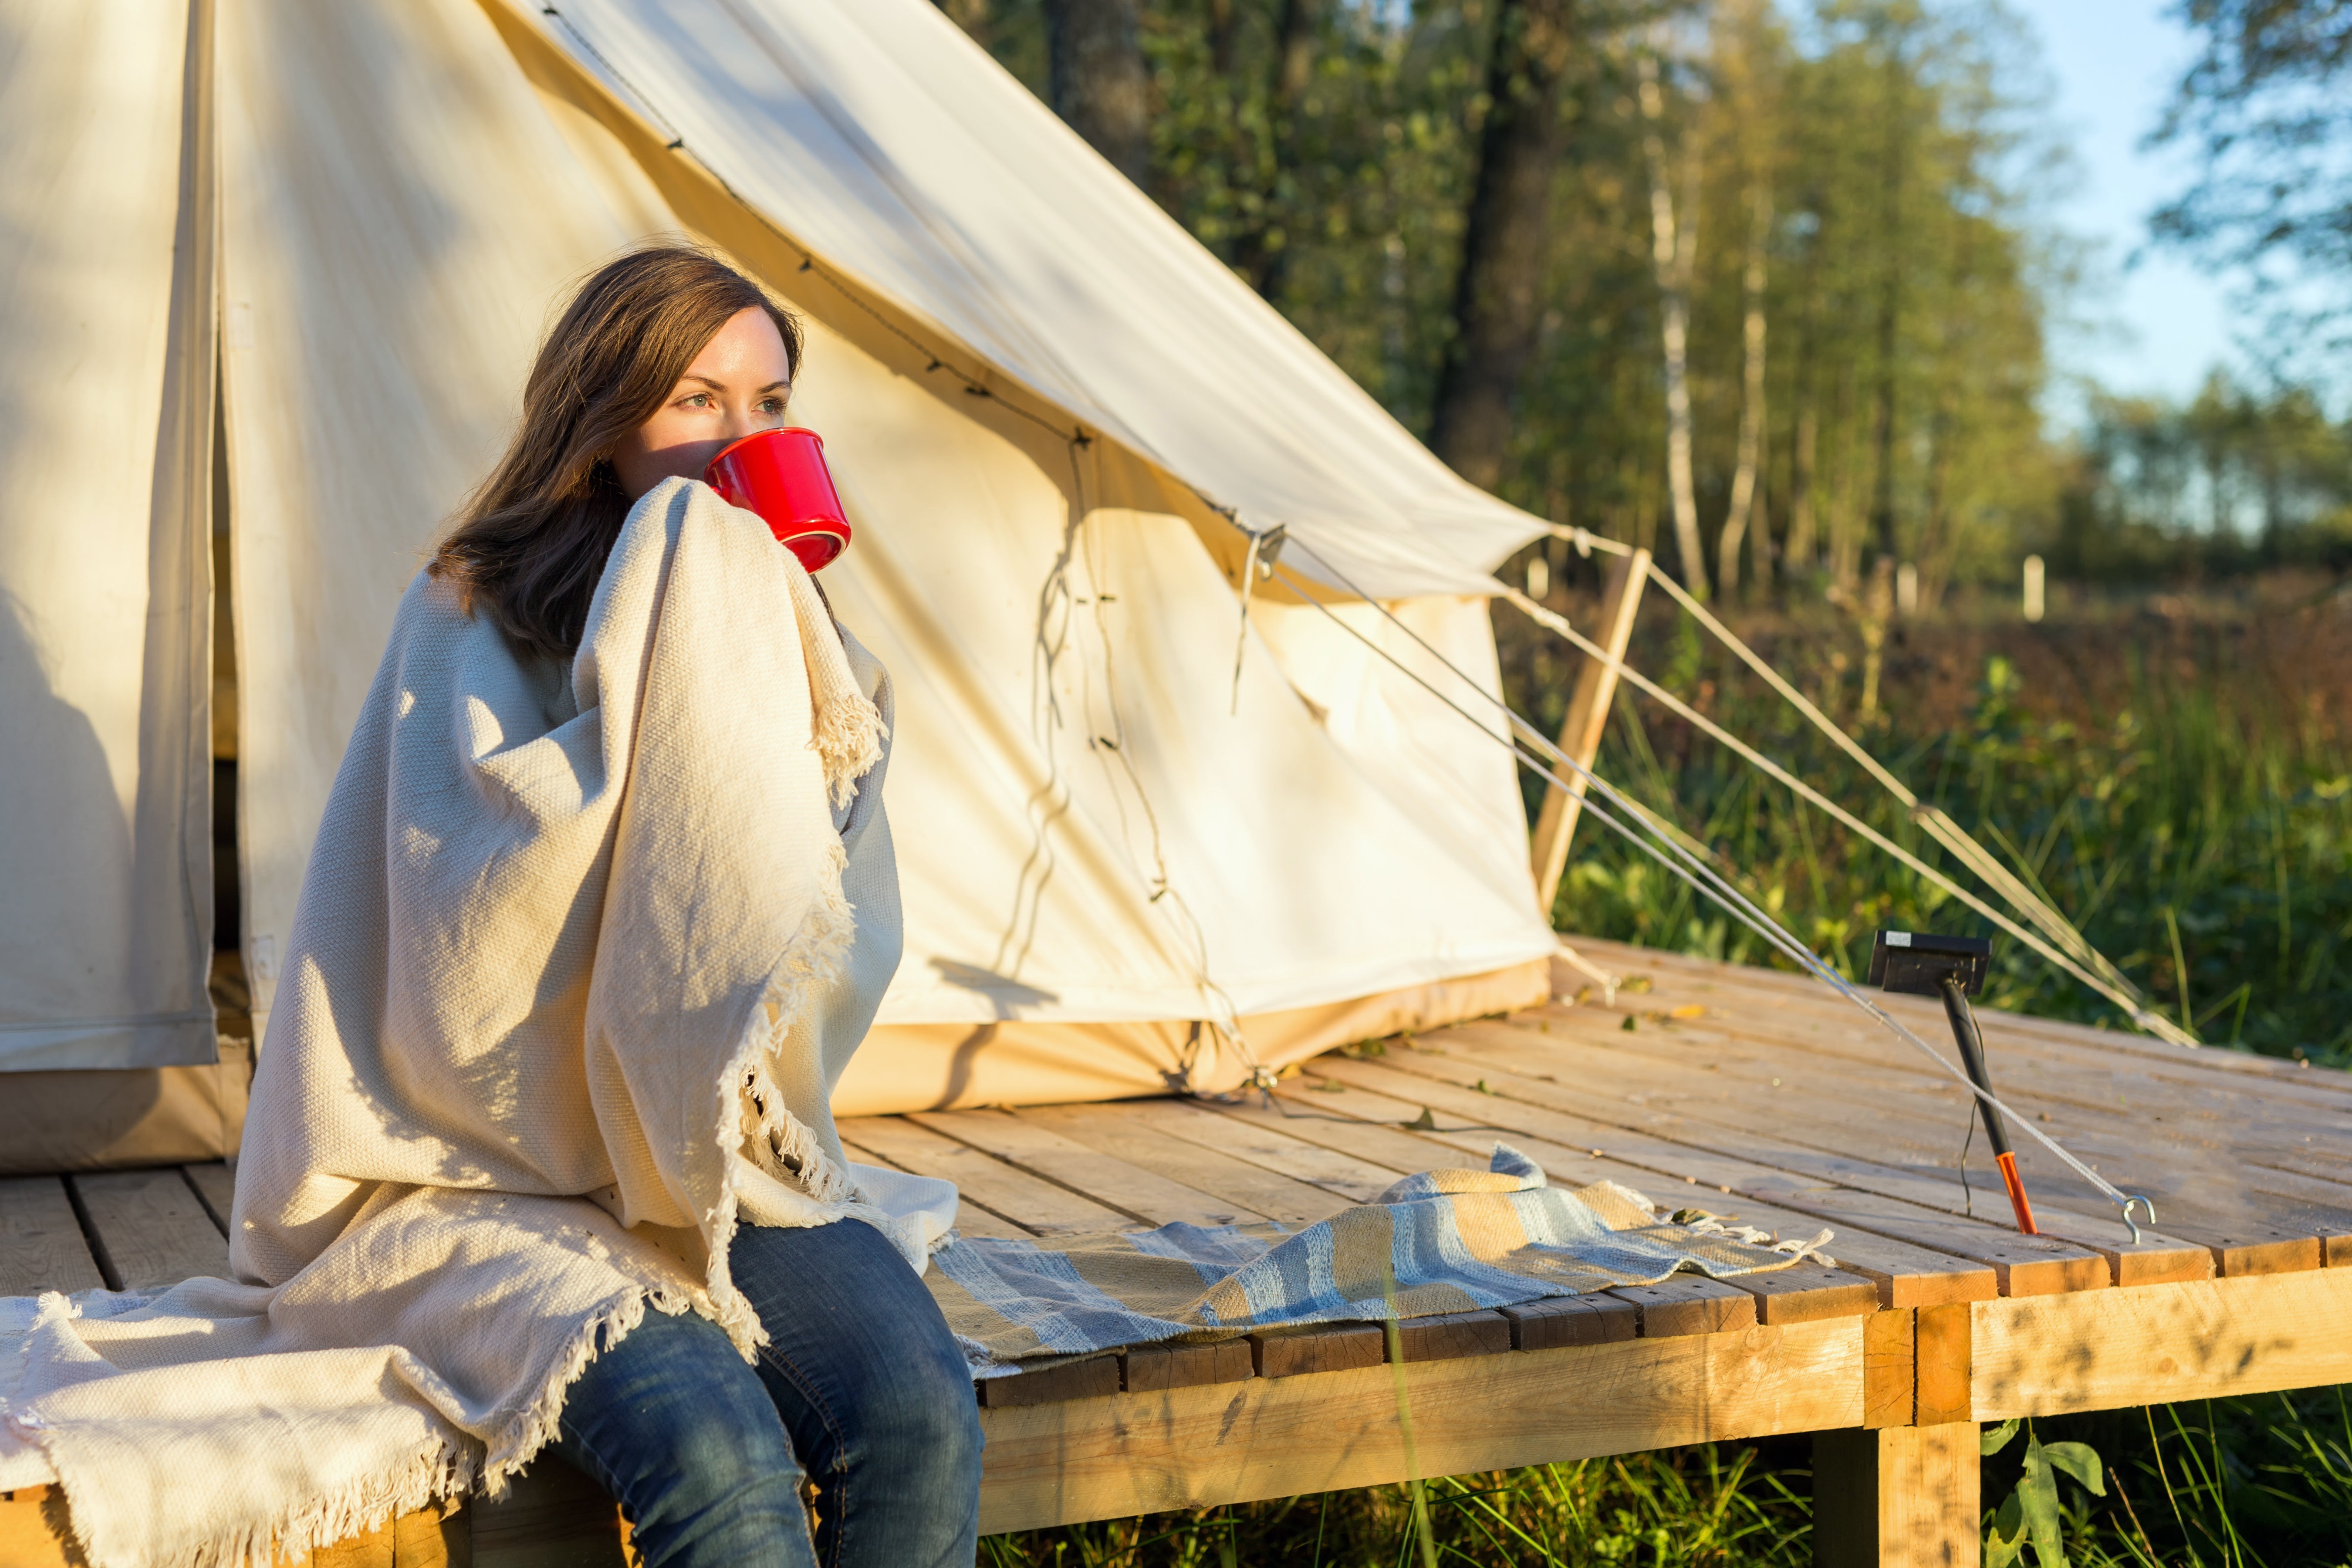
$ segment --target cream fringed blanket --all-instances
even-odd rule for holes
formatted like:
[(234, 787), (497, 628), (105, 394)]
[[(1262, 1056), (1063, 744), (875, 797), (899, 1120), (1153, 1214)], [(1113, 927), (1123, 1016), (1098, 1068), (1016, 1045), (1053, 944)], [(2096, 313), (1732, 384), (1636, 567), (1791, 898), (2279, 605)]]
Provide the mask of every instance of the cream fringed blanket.
[(711, 1317), (749, 1352), (761, 1330), (727, 1273), (726, 1247), (740, 1216), (782, 1226), (863, 1217), (894, 1237), (917, 1268), (951, 1215), (950, 1193), (858, 1190), (828, 1116), (829, 1089), (867, 1027), (901, 951), (895, 863), (880, 799), (891, 701), (879, 665), (836, 631), (806, 575), (760, 521), (694, 483), (667, 480), (634, 508), (597, 590), (579, 656), (570, 668), (519, 661), (488, 620), (464, 616), (450, 584), (421, 575), (407, 592), (319, 832), (250, 1106), (232, 1226), (233, 1281), (194, 1280), (140, 1308), (43, 1297), (0, 1380), (11, 1449), (36, 1445), (63, 1486), (79, 1544), (96, 1566), (233, 1564), (331, 1542), (472, 1483), (496, 1487), (553, 1436), (565, 1390), (596, 1352), (654, 1308)]

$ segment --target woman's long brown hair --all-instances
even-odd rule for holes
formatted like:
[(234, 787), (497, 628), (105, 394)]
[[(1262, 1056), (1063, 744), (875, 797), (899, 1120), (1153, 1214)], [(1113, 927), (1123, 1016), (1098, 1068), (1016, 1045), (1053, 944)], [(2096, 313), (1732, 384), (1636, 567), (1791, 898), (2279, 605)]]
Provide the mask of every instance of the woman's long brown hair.
[(583, 284), (541, 346), (525, 388), (521, 423), (505, 455), (464, 507), (427, 569), (461, 585), (469, 612), (487, 613), (520, 651), (567, 659), (576, 652), (597, 582), (631, 505), (609, 458), (618, 441), (657, 412), (700, 351), (736, 313), (751, 307), (766, 310), (782, 334), (791, 369), (796, 375), (803, 342), (798, 321), (752, 281), (707, 251), (663, 244), (634, 250), (605, 265)]

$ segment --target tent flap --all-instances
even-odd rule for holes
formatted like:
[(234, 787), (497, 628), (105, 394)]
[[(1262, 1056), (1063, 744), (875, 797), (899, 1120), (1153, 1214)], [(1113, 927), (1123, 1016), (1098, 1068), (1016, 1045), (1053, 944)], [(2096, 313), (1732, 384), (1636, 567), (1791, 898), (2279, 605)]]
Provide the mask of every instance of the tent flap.
[(208, 706), (215, 221), (208, 3), (163, 16), (145, 0), (99, 0), (66, 6), (4, 0), (0, 17), (0, 1071), (209, 1064), (217, 1050), (205, 986), (211, 942)]

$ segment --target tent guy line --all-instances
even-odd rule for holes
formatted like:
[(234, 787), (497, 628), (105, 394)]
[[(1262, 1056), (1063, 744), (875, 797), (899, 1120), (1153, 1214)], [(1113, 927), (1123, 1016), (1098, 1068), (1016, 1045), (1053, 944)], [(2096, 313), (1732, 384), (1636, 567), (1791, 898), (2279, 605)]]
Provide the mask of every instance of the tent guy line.
[[(1676, 714), (1890, 856), (1998, 925), (2055, 966), (2124, 1009), (2146, 1028), (2150, 1018), (2168, 1026), (2163, 1030), (2149, 1028), (2171, 1043), (2197, 1047), (2195, 1038), (2181, 1037), (2177, 1026), (2147, 1012), (2140, 999), (2089, 971), (1806, 783), (1784, 766), (1743, 742), (1622, 660), (1612, 660), (1605, 649), (1575, 631), (1564, 618), (1507, 590), (1511, 602), (1532, 618), (1589, 656), (1614, 666), (1621, 676)], [(1914, 821), (1924, 808), (1914, 807)]]
[[(2137, 1243), (2141, 1234), (2132, 1210), (2139, 1207), (2154, 1223), (2153, 1201), (2139, 1194), (2127, 1194), (2072, 1153), (2032, 1121), (2006, 1106), (1898, 1020), (1872, 1001), (1692, 852), (1650, 821), (1648, 815), (1600, 776), (1564, 753), (1529, 722), (1483, 688), (1373, 599), (1356, 595), (1441, 664), (1499, 709), (1547, 754), (1645, 826), (1674, 858), (1588, 798), (1584, 806), (1610, 828), (1722, 908), (1804, 970), (1915, 1047), (1985, 1105), (2006, 1114), (2121, 1210), (2121, 1217)], [(1505, 744), (1523, 766), (1563, 790), (1573, 787), (1518, 741), (1496, 735), (1467, 710), (1316, 599), (1312, 601), (1328, 618), (1484, 734)], [(1303, 588), (1291, 574), (1277, 567), (1297, 591)], [(1318, 557), (1318, 565), (1338, 574), (1329, 563)]]
[[(1908, 812), (1910, 818), (2022, 912), (2075, 960), (2073, 963), (1974, 899), (1938, 872), (1913, 858), (1632, 670), (1576, 634), (1564, 619), (1506, 585), (1502, 595), (1513, 606), (1634, 682), (1839, 819), (2004, 928), (2058, 966), (2121, 1007), (2141, 1029), (2172, 1044), (2196, 1049), (2203, 1042), (2147, 1005), (2135, 985), (2068, 921), (1941, 810), (1923, 804), (1903, 782), (1652, 560), (1645, 566), (1646, 574), (1815, 727), (1861, 764)], [(1549, 523), (1550, 536), (1569, 541), (1585, 556), (1596, 549), (1616, 555), (1631, 555), (1632, 545), (1592, 535), (1584, 528)]]
[(1923, 804), (1905, 784), (1714, 616), (1697, 599), (1653, 562), (1648, 564), (1648, 576), (1814, 725), (1858, 762), (1910, 812), (1911, 817), (2084, 963), (2098, 973), (2113, 990), (2106, 993), (2148, 1032), (2175, 1044), (2193, 1047), (2201, 1043), (2146, 1005), (2130, 983), (2074, 926), (1940, 810)]

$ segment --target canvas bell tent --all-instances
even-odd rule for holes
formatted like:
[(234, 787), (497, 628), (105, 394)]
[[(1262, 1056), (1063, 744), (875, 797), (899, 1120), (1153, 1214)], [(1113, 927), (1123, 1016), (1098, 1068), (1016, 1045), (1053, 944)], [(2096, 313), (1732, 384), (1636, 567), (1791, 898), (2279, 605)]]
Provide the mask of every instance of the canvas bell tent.
[(1497, 678), (1485, 573), (1540, 526), (1464, 483), (923, 0), (94, 0), (70, 6), (0, 0), (0, 1155), (16, 1169), (198, 1155), (234, 1145), (246, 1058), (219, 1040), (206, 984), (215, 942), (215, 776), (233, 794), (237, 949), (260, 1038), (314, 828), (403, 586), (510, 431), (528, 361), (566, 287), (629, 244), (680, 233), (720, 247), (804, 315), (810, 338), (793, 414), (824, 434), (857, 542), (824, 579), (839, 613), (891, 668), (899, 699), (889, 797), (906, 903), (906, 961), (835, 1101), (842, 1114), (1217, 1089), (1344, 1040), (1524, 1005), (1544, 994), (1553, 939), (1531, 893), (1513, 763), (1388, 660), (1450, 679), (1397, 623), (1490, 685)]

